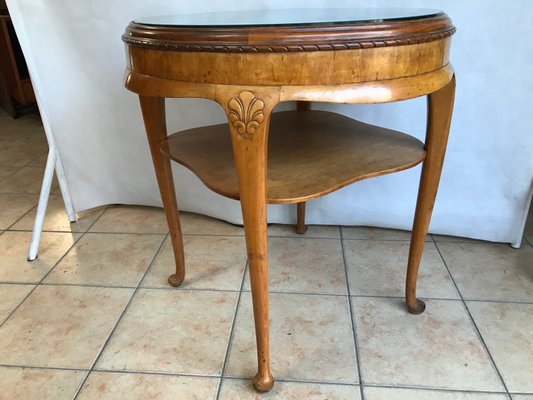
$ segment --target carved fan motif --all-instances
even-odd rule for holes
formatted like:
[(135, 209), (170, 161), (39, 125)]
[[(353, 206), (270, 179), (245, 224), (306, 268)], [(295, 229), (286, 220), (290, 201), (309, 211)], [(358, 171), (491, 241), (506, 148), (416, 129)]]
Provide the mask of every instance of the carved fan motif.
[(237, 130), (240, 135), (244, 137), (250, 137), (253, 135), (264, 119), (263, 108), (264, 110), (264, 102), (261, 100), (255, 97), (254, 93), (248, 91), (244, 91), (239, 94), (239, 96), (230, 100), (228, 104), (230, 111), (229, 117), (230, 121)]

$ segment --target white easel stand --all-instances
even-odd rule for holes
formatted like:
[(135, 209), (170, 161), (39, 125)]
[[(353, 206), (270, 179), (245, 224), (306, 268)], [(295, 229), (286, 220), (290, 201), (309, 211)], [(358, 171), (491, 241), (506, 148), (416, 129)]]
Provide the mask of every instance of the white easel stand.
[(45, 123), (43, 123), (49, 146), (49, 150), (42, 184), (37, 209), (27, 261), (34, 261), (37, 257), (40, 240), (52, 182), (55, 170), (58, 179), (59, 185), (66, 210), (70, 222), (77, 222), (77, 217), (73, 205), (68, 187), (62, 163), (57, 150), (54, 139)]

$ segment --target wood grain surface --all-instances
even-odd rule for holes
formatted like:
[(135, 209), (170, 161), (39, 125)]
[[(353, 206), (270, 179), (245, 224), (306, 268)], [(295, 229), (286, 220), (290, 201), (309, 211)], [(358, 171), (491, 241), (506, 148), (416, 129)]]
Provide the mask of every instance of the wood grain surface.
[[(425, 157), (424, 144), (417, 139), (402, 133), (363, 123), (335, 113), (320, 111), (288, 111), (273, 113), (268, 141), (267, 203), (277, 204), (296, 203), (317, 198), (360, 180), (410, 168), (421, 162)], [(190, 169), (212, 190), (224, 196), (239, 200), (239, 193), (228, 124), (222, 124), (187, 130), (170, 136), (160, 143), (164, 154)]]

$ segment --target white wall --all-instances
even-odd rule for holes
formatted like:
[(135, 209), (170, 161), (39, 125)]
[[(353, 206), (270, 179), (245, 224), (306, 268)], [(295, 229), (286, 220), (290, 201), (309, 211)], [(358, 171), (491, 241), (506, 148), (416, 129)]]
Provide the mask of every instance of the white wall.
[[(161, 204), (155, 181), (136, 96), (123, 88), (124, 50), (120, 37), (129, 21), (135, 17), (227, 9), (229, 2), (220, 0), (191, 2), (104, 0), (77, 2), (62, 0), (7, 0), (8, 6), (26, 57), (41, 109), (50, 125), (49, 131), (56, 139), (77, 211), (103, 204), (117, 203), (155, 205)], [(533, 2), (529, 0), (498, 1), (494, 0), (401, 0), (379, 1), (372, 2), (377, 6), (403, 6), (444, 9), (452, 18), (459, 31), (453, 38), (451, 59), (457, 74), (457, 97), (448, 151), (430, 232), (457, 235), (504, 242), (515, 242), (520, 237), (533, 174), (532, 96), (533, 90)], [(358, 183), (308, 204), (308, 223), (360, 224), (409, 229), (412, 224), (420, 167)], [(411, 133), (423, 139), (425, 126), (425, 100), (416, 99), (406, 102), (375, 106), (353, 106), (325, 105), (321, 106), (374, 123)], [(234, 222), (240, 222), (240, 208), (237, 202), (223, 198), (209, 191), (189, 172), (176, 164), (174, 168), (180, 209), (213, 215)], [(223, 114), (216, 104), (201, 100), (174, 100), (169, 106), (169, 129), (176, 130), (223, 121)], [(345, 6), (366, 6), (368, 1), (280, 0), (229, 4), (229, 8), (273, 8)], [(293, 221), (294, 207), (272, 206), (269, 211), (270, 222)]]

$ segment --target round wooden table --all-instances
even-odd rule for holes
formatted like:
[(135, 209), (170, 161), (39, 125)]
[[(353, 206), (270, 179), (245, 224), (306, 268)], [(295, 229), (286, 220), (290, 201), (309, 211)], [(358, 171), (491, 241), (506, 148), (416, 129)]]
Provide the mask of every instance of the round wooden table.
[[(252, 382), (258, 391), (270, 391), (274, 381), (270, 371), (267, 242), (267, 204), (298, 203), (298, 232), (305, 232), (304, 215), (306, 201), (329, 193), (359, 180), (407, 169), (423, 162), (422, 172), (407, 267), (406, 302), (409, 312), (416, 314), (424, 312), (425, 304), (416, 297), (417, 276), (443, 163), (452, 113), (455, 88), (454, 74), (448, 58), (454, 28), (449, 17), (441, 11), (409, 9), (342, 9), (227, 12), (148, 18), (131, 22), (123, 35), (128, 57), (126, 87), (139, 95), (147, 135), (172, 241), (177, 271), (169, 277), (169, 284), (179, 286), (184, 278), (184, 253), (170, 160), (175, 160), (190, 169), (213, 191), (241, 202), (249, 264), (257, 344), (258, 372)], [(311, 110), (309, 102), (365, 104), (399, 101), (424, 95), (428, 96), (428, 117), (425, 143), (403, 133), (365, 124), (335, 113)], [(165, 98), (191, 98), (214, 99), (224, 110), (229, 123), (193, 129), (168, 136), (165, 119)], [(276, 105), (289, 101), (298, 101), (297, 110), (273, 113)]]

